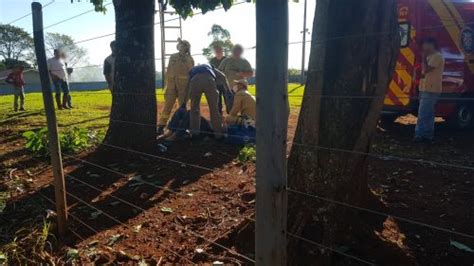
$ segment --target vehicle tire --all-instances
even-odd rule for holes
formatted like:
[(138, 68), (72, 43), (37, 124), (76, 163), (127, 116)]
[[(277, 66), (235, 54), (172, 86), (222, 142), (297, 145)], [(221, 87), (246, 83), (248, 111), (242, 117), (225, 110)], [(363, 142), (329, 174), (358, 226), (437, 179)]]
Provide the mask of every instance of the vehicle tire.
[(448, 123), (453, 127), (457, 129), (464, 129), (471, 128), (474, 124), (474, 104), (467, 102), (462, 102), (456, 107), (456, 111), (448, 118)]

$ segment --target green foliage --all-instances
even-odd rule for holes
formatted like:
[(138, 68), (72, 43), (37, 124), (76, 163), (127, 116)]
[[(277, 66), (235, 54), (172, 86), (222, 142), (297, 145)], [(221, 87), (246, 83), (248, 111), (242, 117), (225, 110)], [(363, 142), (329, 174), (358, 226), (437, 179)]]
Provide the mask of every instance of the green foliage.
[(11, 25), (0, 24), (0, 56), (5, 60), (11, 59), (18, 60), (25, 59), (28, 54), (32, 52), (33, 48), (33, 40), (31, 36), (26, 31), (21, 28)]
[[(64, 152), (77, 152), (87, 148), (91, 146), (94, 141), (98, 139), (98, 136), (96, 132), (83, 128), (72, 127), (74, 128), (67, 129), (64, 133), (60, 133), (59, 135), (61, 150)], [(38, 131), (27, 131), (23, 133), (23, 137), (25, 137), (27, 141), (24, 147), (34, 153), (42, 155), (48, 155), (48, 130), (45, 128), (43, 128)]]
[(292, 68), (288, 69), (288, 75), (291, 76), (297, 76), (301, 75), (301, 71), (298, 69), (297, 69)]
[(249, 162), (247, 161), (255, 162), (256, 160), (256, 150), (254, 145), (252, 144), (250, 144), (245, 146), (240, 150), (239, 154), (239, 158), (238, 156), (240, 162)]
[(203, 49), (203, 54), (209, 61), (213, 56), (213, 49), (217, 46), (222, 48), (225, 56), (228, 56), (233, 46), (233, 44), (231, 40), (231, 36), (229, 31), (221, 26), (217, 24), (213, 24), (209, 33), (208, 31), (208, 36), (212, 36), (212, 41), (209, 45), (208, 47)]
[(35, 224), (32, 228), (28, 229), (24, 228), (17, 231), (12, 241), (0, 247), (0, 265), (55, 265), (51, 255), (54, 251), (52, 250), (55, 239), (51, 232), (51, 223), (45, 220), (40, 224)]
[(71, 67), (82, 61), (86, 60), (87, 50), (77, 45), (72, 37), (68, 35), (57, 33), (47, 33), (45, 37), (45, 44), (48, 57), (52, 57), (54, 49), (62, 49), (66, 54), (68, 66)]
[[(1, 64), (3, 64), (6, 70), (7, 69), (11, 69), (15, 67), (17, 65), (21, 65), (26, 69), (30, 69), (32, 68), (30, 64), (28, 62), (21, 60), (13, 59), (9, 58), (11, 59), (5, 59), (1, 61)], [(0, 68), (1, 70), (1, 66)]]

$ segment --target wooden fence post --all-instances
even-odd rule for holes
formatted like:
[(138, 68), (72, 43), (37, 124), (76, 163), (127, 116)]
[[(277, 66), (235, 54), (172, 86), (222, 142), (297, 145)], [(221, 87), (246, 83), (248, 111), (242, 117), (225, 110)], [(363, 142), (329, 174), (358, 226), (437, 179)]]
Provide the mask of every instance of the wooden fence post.
[(37, 2), (32, 2), (33, 31), (35, 50), (40, 77), (45, 111), (47, 121), (49, 148), (54, 179), (56, 209), (58, 220), (58, 231), (61, 238), (65, 235), (67, 228), (67, 207), (65, 189), (65, 184), (63, 168), (56, 117), (49, 75), (46, 58), (46, 53), (44, 43), (42, 5)]
[(287, 193), (286, 189), (287, 181), (287, 164), (286, 159), (287, 127), (289, 111), (288, 96), (288, 0), (257, 0), (256, 5), (256, 81), (257, 103), (257, 138), (256, 145), (257, 153), (256, 168), (256, 261), (257, 265), (286, 265), (287, 261)]

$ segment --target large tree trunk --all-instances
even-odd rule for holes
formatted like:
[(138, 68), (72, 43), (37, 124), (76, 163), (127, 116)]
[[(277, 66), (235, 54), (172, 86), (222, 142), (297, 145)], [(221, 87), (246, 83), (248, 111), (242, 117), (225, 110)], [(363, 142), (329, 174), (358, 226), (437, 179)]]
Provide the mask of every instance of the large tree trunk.
[(155, 0), (142, 0), (138, 1), (126, 0), (114, 0), (116, 27), (116, 47), (115, 76), (110, 124), (105, 141), (109, 144), (139, 149), (147, 147), (156, 137), (157, 106), (155, 92), (154, 32)]
[[(342, 202), (364, 206), (368, 194), (367, 173), (367, 156), (358, 153), (342, 152), (344, 150), (366, 153), (369, 149), (369, 145), (383, 104), (383, 99), (394, 69), (399, 47), (399, 36), (397, 22), (397, 9), (396, 0), (379, 1), (375, 0), (318, 0), (316, 10), (307, 83), (297, 128), (289, 160), (289, 232), (301, 235), (329, 247), (335, 248), (351, 235), (351, 231), (357, 222), (353, 216), (354, 212), (344, 207), (321, 200), (291, 193), (291, 189)], [(308, 255), (302, 251), (303, 245), (294, 239), (289, 242), (289, 261), (296, 262)], [(322, 266), (331, 263), (331, 252), (326, 251), (319, 257)]]

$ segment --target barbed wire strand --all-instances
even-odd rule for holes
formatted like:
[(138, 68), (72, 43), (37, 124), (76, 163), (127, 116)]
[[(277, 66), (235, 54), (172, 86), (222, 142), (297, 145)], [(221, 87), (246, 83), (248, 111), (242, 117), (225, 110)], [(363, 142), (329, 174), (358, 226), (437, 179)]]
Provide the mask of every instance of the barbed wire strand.
[(392, 217), (398, 220), (424, 227), (443, 232), (471, 239), (474, 239), (474, 235), (464, 233), (455, 231), (441, 227), (432, 225), (425, 223), (402, 217), (381, 212), (366, 208), (361, 207), (346, 203), (322, 197), (304, 192), (293, 189), (288, 187), (286, 190), (293, 193), (324, 201), (330, 203), (350, 208), (359, 210), (386, 217)]
[[(79, 197), (78, 197), (71, 193), (66, 191), (66, 194), (85, 205), (91, 208), (107, 217), (112, 220), (116, 223), (130, 229), (131, 227), (128, 225), (122, 222), (116, 218), (104, 211), (90, 204), (84, 200)], [(185, 260), (189, 262), (194, 265), (194, 264), (196, 264), (186, 257), (173, 251), (162, 244), (158, 243), (159, 246), (164, 249), (179, 257), (180, 258)]]
[[(180, 224), (173, 221), (170, 221), (172, 224), (183, 229), (185, 231), (195, 236), (196, 237), (200, 238), (211, 244), (212, 244), (229, 252), (232, 254), (242, 258), (245, 259), (250, 262), (255, 263), (255, 260), (245, 255), (239, 253), (216, 242), (208, 239), (202, 235)], [(135, 204), (121, 198), (117, 196), (109, 194), (109, 197), (113, 198), (121, 202), (130, 206), (131, 207), (141, 211), (146, 212), (147, 210)], [(104, 192), (103, 190), (92, 185), (69, 174), (64, 175), (68, 177), (95, 190), (99, 192)]]
[[(322, 244), (308, 239), (300, 236), (298, 236), (289, 232), (287, 232), (287, 235), (294, 237), (298, 239), (317, 246), (322, 249), (329, 250), (345, 257), (361, 262), (365, 264), (372, 265), (376, 265), (373, 263), (360, 258), (346, 253), (330, 247), (326, 246)], [(250, 217), (247, 217), (245, 218), (251, 221), (256, 222), (256, 220)]]
[[(461, 236), (470, 238), (474, 239), (473, 235), (463, 233), (459, 233), (455, 231), (440, 227), (424, 223), (406, 218), (401, 217), (372, 210), (354, 206), (354, 208), (373, 212), (377, 214), (382, 215), (387, 217), (391, 217), (390, 216), (403, 221), (412, 223), (413, 224), (420, 225), (445, 232), (447, 232)], [(177, 163), (181, 165), (188, 165), (193, 167), (193, 164), (188, 164), (184, 162), (163, 157), (152, 154), (147, 153), (126, 148), (108, 144), (101, 144), (103, 145), (130, 152), (159, 159), (171, 161)], [(298, 193), (305, 193), (299, 191), (288, 188), (288, 191)], [(209, 168), (205, 168), (201, 166), (196, 167), (202, 169), (202, 168), (206, 169), (210, 171), (213, 169)], [(347, 204), (347, 208), (354, 205)], [(344, 202), (340, 204), (345, 204)], [(325, 198), (320, 198), (323, 199)]]
[[(10, 25), (31, 15), (32, 15), (32, 12), (30, 12), (26, 14), (13, 20), (13, 21), (6, 23), (6, 25)], [(43, 9), (55, 3), (55, 0), (53, 0), (47, 3), (43, 6)]]

